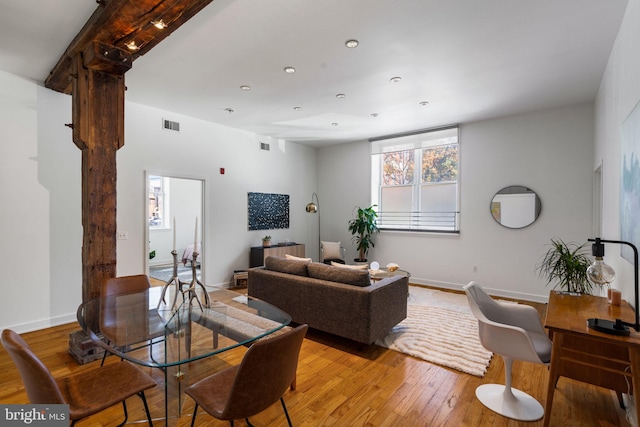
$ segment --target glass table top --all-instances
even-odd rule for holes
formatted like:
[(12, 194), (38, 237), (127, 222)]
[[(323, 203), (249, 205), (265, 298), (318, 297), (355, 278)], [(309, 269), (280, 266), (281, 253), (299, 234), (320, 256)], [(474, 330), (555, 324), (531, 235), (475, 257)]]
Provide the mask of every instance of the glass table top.
[[(178, 295), (179, 303), (175, 309), (171, 307), (173, 296), (168, 293), (161, 302), (162, 287), (152, 287), (142, 292), (111, 296), (89, 300), (78, 308), (78, 320), (83, 330), (102, 347), (112, 353), (137, 364), (159, 368), (177, 365), (204, 358), (238, 346), (244, 345), (279, 330), (291, 321), (290, 316), (274, 306), (254, 298), (227, 290), (217, 290), (209, 292), (210, 306), (201, 305), (197, 299), (189, 300), (189, 294), (183, 302)], [(156, 341), (153, 351), (144, 352), (132, 350)]]

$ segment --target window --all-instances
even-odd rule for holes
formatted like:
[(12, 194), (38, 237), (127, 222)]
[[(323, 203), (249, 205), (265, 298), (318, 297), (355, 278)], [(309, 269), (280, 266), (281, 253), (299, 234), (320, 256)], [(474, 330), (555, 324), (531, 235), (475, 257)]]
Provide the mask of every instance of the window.
[(164, 220), (169, 217), (169, 180), (164, 177), (152, 175), (149, 175), (148, 192), (148, 219), (150, 228), (170, 228), (170, 223)]
[(458, 126), (420, 133), (389, 138), (371, 140), (372, 174), (372, 199), (378, 210), (378, 226), (382, 229), (416, 231), (459, 232), (459, 155)]

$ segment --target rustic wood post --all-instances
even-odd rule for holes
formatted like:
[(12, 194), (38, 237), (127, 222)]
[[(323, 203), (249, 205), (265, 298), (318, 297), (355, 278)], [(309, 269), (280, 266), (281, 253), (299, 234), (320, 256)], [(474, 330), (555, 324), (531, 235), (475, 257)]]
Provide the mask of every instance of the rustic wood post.
[(117, 198), (116, 181), (116, 152), (124, 143), (124, 73), (118, 75), (86, 67), (83, 58), (84, 54), (78, 54), (74, 60), (73, 87), (72, 95), (73, 141), (82, 151), (82, 216), (83, 234), (82, 257), (83, 281), (83, 301), (99, 296), (102, 282), (105, 278), (116, 277), (116, 249), (117, 237), (116, 204)]

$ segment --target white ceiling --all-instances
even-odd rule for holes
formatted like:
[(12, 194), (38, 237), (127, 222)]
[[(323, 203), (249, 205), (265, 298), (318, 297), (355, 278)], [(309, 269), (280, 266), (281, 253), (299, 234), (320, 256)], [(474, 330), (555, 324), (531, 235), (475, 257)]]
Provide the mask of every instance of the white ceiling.
[[(317, 146), (339, 143), (584, 102), (593, 101), (627, 4), (625, 0), (216, 0), (150, 52), (136, 60), (126, 76), (127, 100), (272, 137)], [(70, 42), (98, 5), (92, 0), (3, 0), (0, 18), (0, 68), (42, 83)], [(356, 38), (361, 44), (355, 49), (345, 48), (345, 40)], [(295, 74), (285, 74), (284, 66), (296, 67)], [(252, 91), (241, 91), (240, 85), (251, 85)], [(389, 82), (395, 76), (403, 77), (400, 83)]]

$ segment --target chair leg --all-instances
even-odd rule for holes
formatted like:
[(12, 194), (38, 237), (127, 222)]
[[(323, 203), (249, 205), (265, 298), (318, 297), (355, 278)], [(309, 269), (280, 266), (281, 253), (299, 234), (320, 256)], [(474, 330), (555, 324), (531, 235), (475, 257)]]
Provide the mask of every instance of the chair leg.
[(124, 399), (122, 402), (125, 417), (124, 421), (120, 424), (119, 423), (118, 427), (121, 427), (125, 425), (128, 419), (128, 413), (127, 409), (126, 402)]
[[(250, 422), (248, 418), (245, 418), (245, 420), (248, 426), (250, 427), (254, 427)], [(233, 427), (233, 421), (231, 421), (231, 427)]]
[[(106, 358), (109, 353), (105, 348), (103, 356), (101, 363), (101, 367), (104, 365), (105, 361)], [(107, 345), (109, 342), (110, 341), (107, 341)]]
[(196, 402), (195, 405), (194, 410), (192, 418), (191, 427), (193, 427), (194, 426), (197, 413), (198, 408), (198, 404)]
[(286, 406), (283, 397), (281, 397), (280, 400), (285, 414), (288, 422), (289, 427), (292, 427), (292, 425)]
[(143, 402), (146, 414), (148, 419), (149, 425), (151, 427), (153, 427), (153, 423), (151, 417), (151, 416), (144, 392), (145, 391), (143, 391), (138, 394), (138, 395), (141, 399)]
[(296, 374), (293, 379), (292, 383), (290, 385), (290, 390), (294, 391), (296, 388), (296, 386), (297, 374)]
[(505, 368), (505, 385), (493, 384), (483, 384), (476, 389), (476, 396), (483, 405), (495, 412), (506, 417), (522, 421), (533, 421), (541, 419), (544, 414), (544, 409), (540, 403), (533, 397), (517, 389), (512, 389), (512, 369), (513, 359), (503, 356)]

